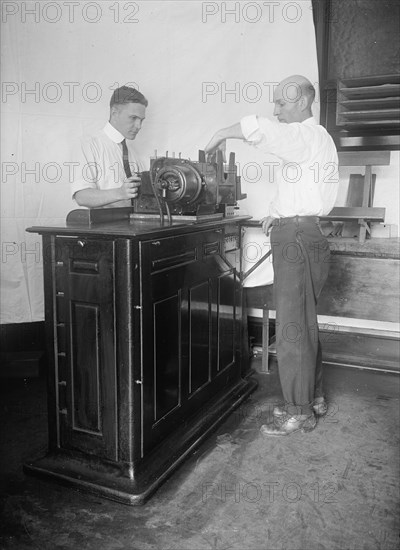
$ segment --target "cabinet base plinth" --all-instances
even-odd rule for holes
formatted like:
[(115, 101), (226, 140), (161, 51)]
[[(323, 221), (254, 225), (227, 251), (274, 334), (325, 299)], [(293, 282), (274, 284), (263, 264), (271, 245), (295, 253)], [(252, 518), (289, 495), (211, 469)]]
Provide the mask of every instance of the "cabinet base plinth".
[[(93, 457), (86, 458), (78, 452), (75, 457), (72, 451), (63, 454), (62, 449), (34, 462), (24, 464), (24, 473), (50, 480), (128, 505), (139, 505), (144, 503), (189, 455), (257, 388), (257, 382), (250, 378), (239, 382), (231, 391), (219, 397), (208, 409), (192, 419), (188, 424), (173, 433), (147, 456), (142, 461), (140, 466), (134, 474), (132, 479), (120, 473), (126, 468), (120, 468), (116, 462), (114, 468), (105, 462), (103, 468), (100, 459)], [(90, 462), (94, 458), (97, 462), (96, 467)]]

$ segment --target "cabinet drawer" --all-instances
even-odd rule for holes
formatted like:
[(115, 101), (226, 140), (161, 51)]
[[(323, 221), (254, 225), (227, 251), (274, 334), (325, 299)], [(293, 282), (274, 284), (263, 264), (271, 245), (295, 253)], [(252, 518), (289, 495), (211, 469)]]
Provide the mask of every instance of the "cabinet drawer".
[(98, 267), (97, 263), (100, 257), (105, 254), (109, 255), (113, 248), (113, 241), (90, 239), (82, 237), (56, 237), (56, 243), (57, 259), (65, 262), (65, 250), (68, 250), (68, 256), (74, 268), (79, 271), (89, 271), (98, 274)]
[(149, 268), (152, 273), (166, 269), (177, 267), (201, 260), (203, 257), (215, 254), (221, 254), (222, 247), (223, 233), (222, 229), (200, 232), (192, 234), (173, 237), (162, 238), (141, 243), (141, 253), (142, 259), (149, 263)]

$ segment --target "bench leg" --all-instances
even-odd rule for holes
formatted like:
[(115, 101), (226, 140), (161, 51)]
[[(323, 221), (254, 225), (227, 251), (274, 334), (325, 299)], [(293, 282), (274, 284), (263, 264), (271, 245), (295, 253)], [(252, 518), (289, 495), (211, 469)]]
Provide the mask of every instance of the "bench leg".
[[(362, 207), (366, 208), (372, 205), (372, 200), (371, 196), (372, 188), (372, 166), (368, 165), (365, 168), (364, 183)], [(370, 232), (366, 221), (361, 219), (359, 222), (360, 226), (359, 233), (359, 242), (364, 244), (367, 232)]]
[(366, 221), (362, 219), (359, 219), (358, 223), (360, 224), (359, 233), (359, 241), (362, 245), (365, 241), (367, 233), (370, 234), (370, 229)]
[(269, 373), (269, 314), (269, 309), (263, 309), (262, 333), (262, 373)]

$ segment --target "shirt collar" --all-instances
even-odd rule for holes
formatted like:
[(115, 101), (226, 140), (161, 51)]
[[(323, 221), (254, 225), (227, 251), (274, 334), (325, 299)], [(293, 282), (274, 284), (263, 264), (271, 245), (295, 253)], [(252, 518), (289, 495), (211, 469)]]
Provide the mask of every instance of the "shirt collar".
[(104, 133), (115, 143), (119, 144), (120, 143), (125, 139), (123, 135), (114, 127), (108, 122), (107, 123), (103, 129)]
[(317, 125), (317, 123), (313, 116), (310, 117), (302, 122), (304, 124), (313, 125)]

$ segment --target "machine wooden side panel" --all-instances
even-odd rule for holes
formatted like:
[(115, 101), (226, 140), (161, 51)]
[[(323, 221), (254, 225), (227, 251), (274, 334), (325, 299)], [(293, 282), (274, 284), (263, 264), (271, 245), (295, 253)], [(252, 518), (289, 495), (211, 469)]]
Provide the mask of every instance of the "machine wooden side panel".
[(57, 314), (59, 323), (64, 325), (65, 338), (58, 340), (58, 354), (66, 364), (59, 374), (60, 413), (60, 442), (62, 448), (79, 451), (114, 460), (117, 460), (116, 429), (117, 422), (116, 409), (116, 372), (114, 310), (114, 245), (112, 241), (86, 241), (66, 238), (58, 241), (61, 246), (62, 256), (62, 265), (57, 266), (59, 273), (57, 278), (56, 295), (59, 301)]

